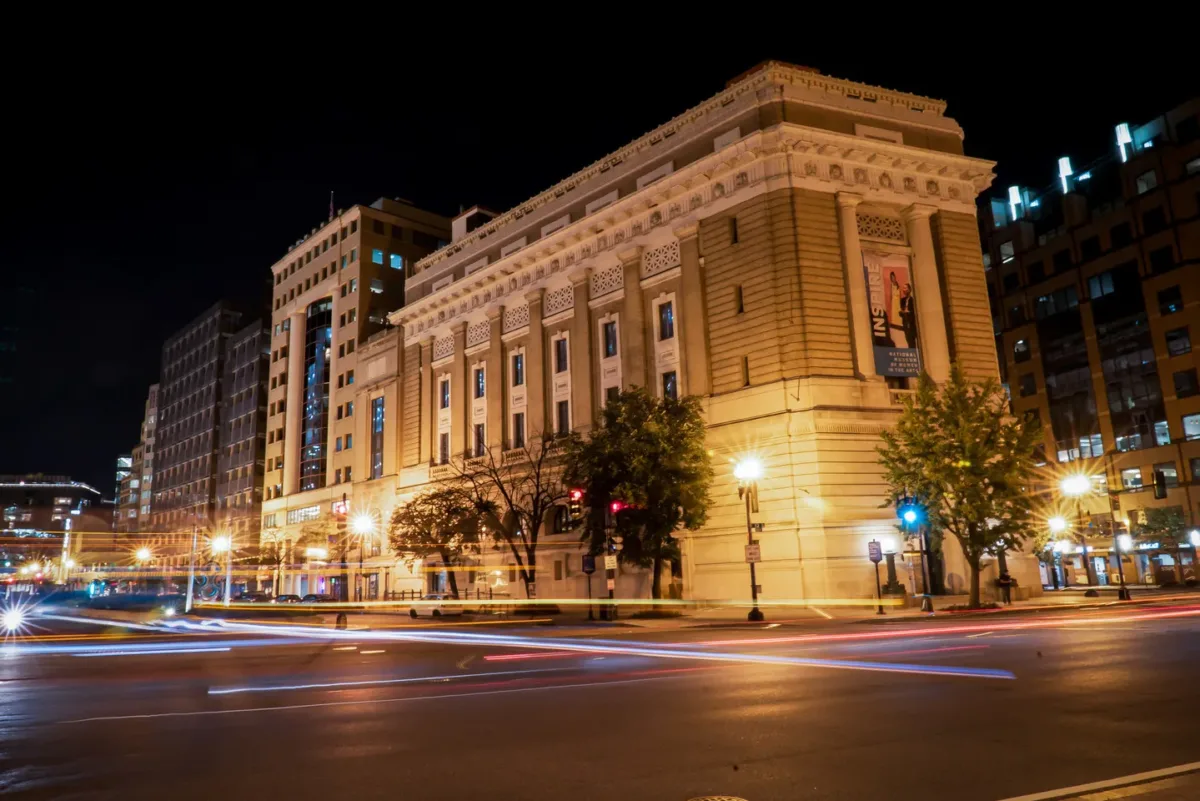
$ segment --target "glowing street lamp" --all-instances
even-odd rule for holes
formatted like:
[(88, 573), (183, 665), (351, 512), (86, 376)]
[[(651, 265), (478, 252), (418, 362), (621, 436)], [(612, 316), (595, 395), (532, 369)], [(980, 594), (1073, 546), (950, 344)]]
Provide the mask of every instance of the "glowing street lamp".
[(1090, 588), (1094, 589), (1098, 584), (1098, 579), (1095, 573), (1095, 568), (1088, 553), (1087, 540), (1087, 531), (1083, 519), (1082, 497), (1092, 492), (1092, 478), (1085, 474), (1075, 473), (1062, 478), (1059, 483), (1059, 488), (1062, 494), (1066, 497), (1075, 499), (1078, 522), (1076, 535), (1082, 548), (1085, 570)]
[(1092, 482), (1089, 476), (1081, 474), (1073, 474), (1063, 478), (1060, 482), (1060, 489), (1065, 496), (1077, 498), (1090, 492), (1092, 488)]
[(223, 603), (227, 607), (231, 604), (232, 556), (232, 538), (228, 535), (221, 535), (212, 538), (210, 542), (210, 548), (214, 554), (223, 553), (226, 555), (226, 573)]
[(1064, 532), (1068, 526), (1067, 521), (1061, 516), (1053, 516), (1048, 521), (1049, 528), (1052, 533), (1057, 534)]
[(764, 474), (763, 464), (758, 458), (747, 457), (735, 464), (733, 473), (738, 482), (739, 497), (745, 501), (748, 543), (747, 560), (749, 564), (751, 586), (752, 608), (748, 614), (748, 620), (754, 622), (761, 621), (765, 618), (758, 606), (758, 590), (757, 586), (755, 560), (750, 559), (749, 546), (755, 545), (751, 517), (752, 511), (758, 511), (758, 491), (757, 482)]
[(147, 547), (141, 547), (135, 552), (136, 559), (140, 562), (145, 562), (151, 559), (152, 555), (151, 550)]
[(355, 594), (357, 602), (362, 602), (363, 596), (364, 563), (365, 541), (368, 536), (372, 536), (375, 530), (375, 520), (371, 514), (364, 512), (355, 515), (351, 521), (351, 531), (359, 537), (360, 562), (358, 574), (356, 578)]

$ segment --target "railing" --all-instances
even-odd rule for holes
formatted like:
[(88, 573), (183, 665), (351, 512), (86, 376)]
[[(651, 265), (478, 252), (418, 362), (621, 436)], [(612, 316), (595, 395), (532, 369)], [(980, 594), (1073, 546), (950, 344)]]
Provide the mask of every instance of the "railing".
[(528, 461), (528, 454), (524, 448), (514, 448), (503, 451), (502, 456), (502, 464), (505, 465), (518, 463)]

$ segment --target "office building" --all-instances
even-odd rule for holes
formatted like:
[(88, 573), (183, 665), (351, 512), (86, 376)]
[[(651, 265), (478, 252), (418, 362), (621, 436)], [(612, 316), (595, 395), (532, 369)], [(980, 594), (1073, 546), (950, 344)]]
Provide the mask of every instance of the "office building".
[(118, 456), (116, 462), (116, 498), (113, 530), (120, 532), (136, 530), (138, 503), (138, 488), (140, 484), (140, 471), (135, 478), (136, 462), (140, 462), (141, 455), (139, 446), (133, 449), (131, 454)]
[[(1117, 124), (1106, 153), (1071, 152), (1067, 143), (1057, 164), (1046, 164), (1047, 186), (1040, 189), (1015, 185), (985, 201), (980, 217), (994, 329), (1003, 375), (1009, 387), (1014, 411), (1042, 425), (1045, 457), (1060, 473), (1083, 472), (1094, 477), (1094, 491), (1085, 500), (1086, 521), (1096, 548), (1094, 567), (1105, 584), (1115, 575), (1115, 561), (1108, 557), (1113, 534), (1135, 530), (1147, 507), (1179, 506), (1192, 527), (1200, 523), (1200, 382), (1197, 377), (1200, 360), (1192, 343), (1200, 334), (1200, 98), (1184, 104), (1143, 125)], [(1125, 569), (1136, 580), (1154, 580), (1164, 566), (1173, 571), (1173, 557), (1141, 542), (1134, 567)], [(1080, 556), (1075, 557), (1077, 575), (1086, 574)]]
[[(638, 385), (660, 394), (701, 396), (716, 470), (708, 525), (700, 532), (682, 532), (681, 591), (690, 598), (746, 597), (746, 515), (731, 468), (734, 461), (752, 456), (762, 461), (758, 581), (767, 598), (869, 596), (875, 588), (867, 544), (873, 538), (902, 553), (875, 451), (921, 368), (943, 381), (954, 362), (972, 377), (998, 376), (976, 220), (975, 197), (992, 182), (992, 164), (963, 154), (963, 132), (941, 101), (826, 76), (809, 69), (770, 61), (734, 81), (713, 97), (505, 213), (474, 208), (452, 221), (452, 243), (416, 263), (390, 320), (398, 328), (359, 344), (354, 419), (332, 433), (335, 444), (355, 441), (344, 462), (319, 462), (351, 474), (350, 506), (385, 521), (394, 507), (453, 473), (448, 463), (488, 451), (511, 460), (522, 443), (565, 430), (587, 431), (613, 391)], [(577, 533), (545, 532), (538, 564), (538, 595), (582, 597), (587, 591)], [(341, 486), (304, 506), (264, 503), (264, 514), (285, 531), (298, 530), (303, 519), (326, 520)], [(437, 568), (405, 575), (392, 556), (365, 568), (386, 591), (438, 587)], [(486, 549), (479, 556), (490, 566), (470, 579), (519, 596), (510, 554)], [(618, 579), (619, 594), (646, 596), (650, 577), (635, 570)], [(948, 543), (946, 576), (953, 588), (966, 586), (966, 566)], [(303, 463), (282, 479), (292, 488), (309, 475)], [(1010, 570), (1036, 572), (1027, 559), (1010, 559)], [(290, 453), (300, 432), (298, 420), (285, 436)], [(331, 573), (310, 563), (310, 577)]]
[(149, 527), (149, 519), (153, 478), (154, 431), (156, 425), (158, 384), (150, 386), (144, 409), (144, 416), (140, 427), (138, 444), (132, 449), (127, 475), (121, 479), (119, 470), (119, 490), (115, 531), (126, 533), (137, 532)]
[(227, 344), (222, 391), (219, 450), (217, 464), (217, 528), (233, 536), (237, 549), (258, 545), (265, 470), (266, 415), (267, 409), (267, 380), (270, 352), (270, 330), (262, 321), (256, 321), (230, 337)]

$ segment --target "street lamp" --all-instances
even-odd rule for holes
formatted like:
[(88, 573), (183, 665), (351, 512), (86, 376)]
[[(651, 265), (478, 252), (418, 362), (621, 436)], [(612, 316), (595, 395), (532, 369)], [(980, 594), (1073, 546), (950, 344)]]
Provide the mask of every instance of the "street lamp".
[(1090, 476), (1076, 473), (1066, 476), (1060, 480), (1059, 487), (1064, 496), (1075, 499), (1078, 529), (1077, 536), (1083, 550), (1084, 565), (1090, 588), (1095, 589), (1098, 584), (1095, 568), (1088, 553), (1087, 534), (1083, 519), (1082, 497), (1092, 491), (1092, 481)]
[(214, 554), (224, 553), (226, 556), (226, 572), (224, 594), (224, 604), (227, 608), (231, 602), (232, 556), (232, 538), (228, 535), (222, 535), (211, 538), (210, 547)]
[(151, 558), (152, 554), (148, 547), (141, 547), (136, 551), (135, 556), (139, 562), (143, 562), (147, 561)]
[(747, 560), (750, 570), (751, 594), (753, 605), (748, 615), (748, 620), (754, 622), (761, 621), (765, 618), (758, 606), (758, 591), (756, 577), (756, 559), (750, 547), (755, 545), (751, 517), (752, 511), (757, 511), (758, 507), (757, 495), (758, 491), (757, 482), (764, 474), (762, 462), (755, 457), (748, 457), (734, 465), (734, 476), (738, 481), (739, 498), (745, 500), (747, 533)]
[(360, 561), (355, 590), (356, 596), (356, 602), (361, 602), (363, 598), (364, 560), (365, 541), (366, 537), (373, 534), (375, 530), (375, 521), (373, 516), (366, 512), (355, 515), (351, 523), (351, 529), (359, 538)]

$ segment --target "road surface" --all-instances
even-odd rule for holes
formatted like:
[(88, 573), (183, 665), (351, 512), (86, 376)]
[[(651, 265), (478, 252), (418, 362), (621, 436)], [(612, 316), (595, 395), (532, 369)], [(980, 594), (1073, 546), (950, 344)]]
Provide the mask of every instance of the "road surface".
[[(1191, 606), (926, 622), (667, 629), (502, 627), (403, 628), (391, 633), (355, 632), (315, 639), (280, 630), (168, 634), (52, 619), (40, 620), (42, 637), (0, 650), (0, 790), (22, 798), (119, 799), (621, 799), (679, 801), (713, 794), (749, 799), (942, 799), (996, 801), (1200, 762), (1200, 695), (1194, 691), (1200, 659), (1200, 609)], [(1200, 797), (1200, 780), (1182, 768), (1121, 789), (1080, 790), (1076, 796), (1164, 801)]]

